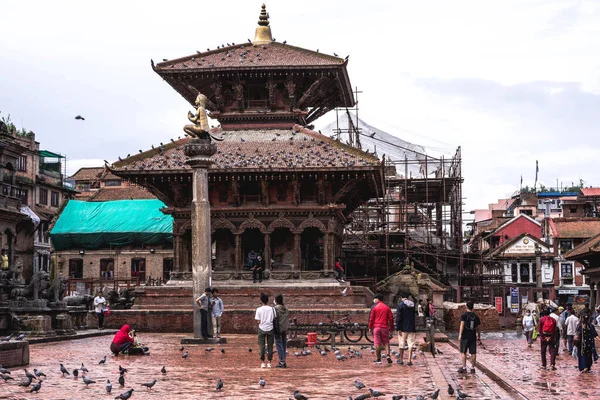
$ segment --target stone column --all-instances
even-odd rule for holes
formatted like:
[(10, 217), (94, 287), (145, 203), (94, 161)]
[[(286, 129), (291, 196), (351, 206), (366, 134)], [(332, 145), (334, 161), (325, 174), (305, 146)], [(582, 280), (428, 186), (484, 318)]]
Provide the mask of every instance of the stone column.
[(235, 269), (236, 273), (239, 273), (242, 264), (241, 245), (241, 234), (235, 234)]
[(295, 266), (294, 270), (297, 271), (301, 271), (301, 251), (300, 247), (301, 243), (301, 233), (294, 233), (294, 262)]
[(174, 263), (173, 269), (174, 271), (181, 272), (183, 271), (181, 252), (181, 247), (182, 249), (181, 242), (182, 238), (180, 234), (178, 233), (174, 233), (173, 236), (173, 265)]
[(271, 258), (270, 237), (270, 231), (269, 233), (268, 231), (264, 233), (264, 243), (265, 247), (264, 251), (265, 265), (265, 269), (269, 271), (271, 270)]
[(325, 271), (329, 271), (330, 269), (330, 265), (331, 244), (330, 242), (331, 234), (325, 231), (324, 235), (324, 239), (323, 260), (323, 270)]
[(191, 234), (193, 286), (193, 299), (194, 308), (193, 321), (195, 338), (201, 338), (201, 328), (200, 311), (194, 301), (198, 297), (203, 293), (205, 288), (211, 285), (211, 242), (210, 205), (208, 195), (208, 169), (212, 163), (210, 159), (217, 151), (216, 146), (210, 142), (210, 139), (202, 139), (196, 138), (189, 141), (183, 149), (188, 158), (187, 162), (193, 169), (192, 189), (193, 193), (191, 209)]

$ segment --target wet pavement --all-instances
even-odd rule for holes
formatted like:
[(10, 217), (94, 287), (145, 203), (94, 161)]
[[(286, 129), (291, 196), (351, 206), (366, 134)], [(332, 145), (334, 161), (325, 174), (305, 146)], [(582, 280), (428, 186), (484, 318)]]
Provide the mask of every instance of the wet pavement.
[[(412, 366), (387, 365), (377, 366), (372, 363), (374, 357), (368, 348), (361, 350), (363, 357), (339, 362), (331, 352), (323, 356), (313, 349), (313, 355), (295, 357), (293, 348), (289, 348), (288, 369), (261, 369), (255, 335), (227, 336), (228, 343), (209, 352), (205, 351), (207, 346), (186, 345), (190, 357), (182, 360), (179, 342), (186, 334), (148, 334), (140, 333), (139, 337), (150, 349), (150, 356), (125, 356), (113, 357), (108, 350), (112, 337), (107, 336), (52, 343), (32, 344), (30, 371), (36, 368), (47, 375), (38, 394), (32, 393), (16, 384), (25, 376), (21, 367), (11, 369), (15, 381), (0, 381), (0, 399), (111, 399), (130, 388), (135, 388), (133, 399), (289, 399), (296, 388), (310, 399), (347, 399), (367, 392), (370, 387), (387, 394), (386, 398), (401, 394), (413, 399), (419, 394), (429, 394), (438, 387), (442, 388), (440, 399), (451, 399), (446, 393), (447, 383), (460, 388), (474, 399), (551, 399), (597, 398), (600, 387), (598, 376), (600, 369), (593, 368), (593, 374), (579, 375), (572, 357), (562, 356), (557, 361), (558, 371), (540, 371), (539, 366), (539, 344), (527, 350), (525, 340), (495, 339), (484, 340), (485, 349), (479, 349), (479, 356), (483, 369), (477, 368), (477, 374), (458, 375), (459, 355), (453, 343), (440, 343), (436, 346), (443, 352), (434, 358), (429, 354), (419, 355)], [(58, 363), (63, 363), (70, 372), (84, 363), (89, 370), (87, 377), (97, 382), (86, 388), (81, 378), (61, 377)], [(125, 375), (125, 386), (120, 388), (118, 383), (119, 365), (129, 370)], [(105, 379), (110, 379), (113, 385), (112, 397), (105, 393)], [(367, 388), (359, 391), (353, 385), (355, 378), (363, 381)], [(152, 390), (148, 390), (140, 384), (158, 379)], [(223, 380), (225, 386), (219, 393), (215, 389), (218, 378)], [(262, 390), (258, 383), (261, 376), (267, 381), (266, 386)], [(97, 365), (104, 355), (108, 355), (106, 365)], [(163, 375), (160, 371), (163, 365), (168, 372)], [(278, 362), (275, 353), (273, 366)], [(345, 352), (349, 346), (340, 346)], [(359, 351), (359, 345), (352, 346)]]

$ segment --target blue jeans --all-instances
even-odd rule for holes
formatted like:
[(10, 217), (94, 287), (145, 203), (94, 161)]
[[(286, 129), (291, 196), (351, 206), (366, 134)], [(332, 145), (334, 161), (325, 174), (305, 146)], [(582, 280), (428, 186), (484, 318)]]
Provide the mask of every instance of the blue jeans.
[(280, 364), (285, 364), (286, 362), (287, 340), (287, 332), (283, 332), (279, 335), (274, 335), (276, 347)]
[(569, 353), (572, 353), (573, 349), (573, 341), (574, 335), (567, 335), (567, 340)]

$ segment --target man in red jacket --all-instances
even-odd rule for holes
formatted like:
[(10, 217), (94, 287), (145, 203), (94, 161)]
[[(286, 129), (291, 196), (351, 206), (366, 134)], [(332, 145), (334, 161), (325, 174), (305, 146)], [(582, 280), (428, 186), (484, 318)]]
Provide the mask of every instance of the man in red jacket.
[[(368, 328), (372, 331), (375, 347), (377, 359), (374, 362), (374, 364), (381, 364), (381, 352), (383, 347), (389, 345), (390, 331), (394, 329), (393, 315), (390, 309), (383, 301), (383, 294), (376, 294), (374, 301), (374, 305), (370, 313)], [(387, 354), (388, 362), (391, 363), (390, 354)]]

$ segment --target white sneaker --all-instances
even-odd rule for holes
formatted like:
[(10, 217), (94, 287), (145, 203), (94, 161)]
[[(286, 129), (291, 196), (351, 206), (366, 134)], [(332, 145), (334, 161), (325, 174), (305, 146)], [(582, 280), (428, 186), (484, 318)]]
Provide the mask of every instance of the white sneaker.
[(266, 368), (266, 364), (264, 362), (262, 363), (261, 364), (261, 368)]
[(271, 368), (272, 367), (270, 362), (268, 363), (267, 364), (267, 368)]

